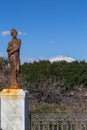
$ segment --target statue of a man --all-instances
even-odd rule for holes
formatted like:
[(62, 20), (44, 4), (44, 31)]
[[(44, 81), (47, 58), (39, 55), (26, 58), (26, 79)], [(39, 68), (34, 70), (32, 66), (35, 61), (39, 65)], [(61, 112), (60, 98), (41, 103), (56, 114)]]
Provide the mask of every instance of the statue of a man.
[(11, 78), (10, 77), (11, 83), (10, 84), (10, 88), (21, 88), (17, 82), (17, 75), (19, 74), (20, 68), (20, 52), (21, 40), (19, 39), (17, 39), (17, 34), (18, 34), (17, 30), (13, 29), (12, 28), (11, 33), (12, 39), (9, 43), (7, 48), (8, 56), (10, 64), (10, 72), (11, 70), (10, 74)]

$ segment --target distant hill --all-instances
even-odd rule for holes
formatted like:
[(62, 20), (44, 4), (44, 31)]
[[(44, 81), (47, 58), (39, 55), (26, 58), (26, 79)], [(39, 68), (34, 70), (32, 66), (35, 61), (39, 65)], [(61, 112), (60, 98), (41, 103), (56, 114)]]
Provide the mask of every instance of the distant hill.
[(70, 57), (64, 56), (58, 56), (56, 57), (50, 58), (49, 60), (51, 63), (56, 62), (62, 61), (71, 62), (76, 61), (76, 60)]

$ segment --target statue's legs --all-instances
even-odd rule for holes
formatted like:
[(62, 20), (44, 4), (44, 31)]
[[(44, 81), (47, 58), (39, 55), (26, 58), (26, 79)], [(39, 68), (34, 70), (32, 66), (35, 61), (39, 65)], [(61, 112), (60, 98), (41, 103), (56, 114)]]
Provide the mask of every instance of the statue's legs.
[(11, 79), (10, 77), (11, 80), (11, 82), (10, 86), (13, 87), (18, 86), (17, 79), (16, 68), (15, 64), (16, 66), (14, 59), (10, 59), (10, 66), (11, 70), (10, 68), (11, 73), (10, 71), (11, 75)]
[(10, 72), (11, 70), (10, 75), (11, 73), (10, 77), (11, 75), (10, 79), (11, 81), (10, 88), (21, 88), (21, 87), (17, 82), (17, 75), (19, 72), (19, 63), (20, 65), (19, 60), (16, 56), (17, 55), (12, 55), (9, 60), (10, 62)]

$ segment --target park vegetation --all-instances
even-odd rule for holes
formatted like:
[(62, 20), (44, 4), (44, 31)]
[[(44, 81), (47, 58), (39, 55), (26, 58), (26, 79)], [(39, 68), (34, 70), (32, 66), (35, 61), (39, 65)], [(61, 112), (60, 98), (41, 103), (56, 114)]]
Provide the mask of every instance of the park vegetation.
[[(80, 88), (82, 89), (86, 89), (87, 87), (87, 62), (83, 61), (75, 61), (70, 63), (63, 61), (59, 62), (55, 62), (51, 63), (50, 61), (46, 60), (40, 60), (39, 62), (35, 61), (32, 63), (24, 63), (21, 65), (21, 69), (20, 74), (18, 78), (18, 80), (23, 88), (25, 91), (25, 89), (29, 90), (30, 94), (30, 103), (33, 104), (30, 109), (38, 112), (46, 111), (44, 110), (51, 112), (57, 111), (58, 112), (66, 112), (65, 103), (62, 99), (64, 99), (64, 95), (66, 98), (67, 93), (73, 91), (74, 91)], [(10, 71), (8, 59), (3, 57), (0, 57), (0, 85), (1, 89), (9, 87), (10, 77)], [(38, 103), (40, 107), (36, 110), (35, 103), (36, 103), (38, 107)], [(59, 105), (54, 109), (54, 104)], [(44, 105), (41, 107), (42, 103)]]

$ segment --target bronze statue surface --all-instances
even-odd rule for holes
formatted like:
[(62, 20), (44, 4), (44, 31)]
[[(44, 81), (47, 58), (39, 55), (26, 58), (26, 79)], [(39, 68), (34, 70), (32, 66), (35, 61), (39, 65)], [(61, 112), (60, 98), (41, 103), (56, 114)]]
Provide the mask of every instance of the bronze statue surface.
[(10, 88), (21, 88), (18, 83), (17, 80), (17, 75), (19, 74), (20, 68), (20, 52), (21, 40), (19, 39), (17, 39), (17, 34), (18, 34), (17, 30), (13, 29), (11, 31), (12, 40), (8, 43), (7, 51), (8, 53), (8, 57), (10, 65), (10, 80), (11, 84), (10, 82)]

